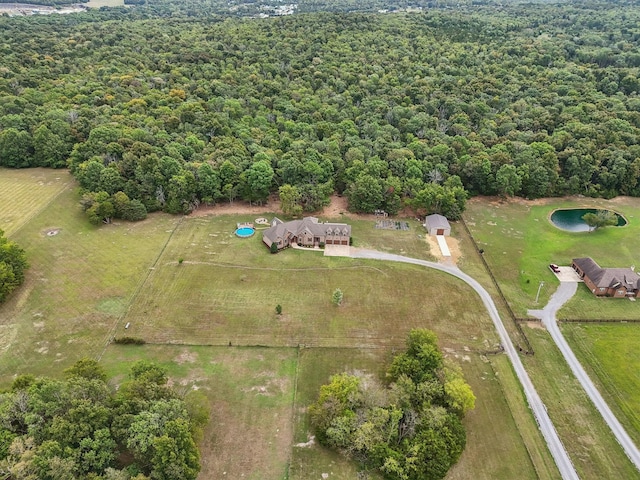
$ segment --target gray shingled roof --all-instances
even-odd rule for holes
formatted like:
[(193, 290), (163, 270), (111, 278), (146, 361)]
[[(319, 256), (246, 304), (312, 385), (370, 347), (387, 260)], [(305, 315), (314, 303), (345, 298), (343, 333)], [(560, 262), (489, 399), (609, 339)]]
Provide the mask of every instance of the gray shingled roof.
[(573, 263), (578, 266), (591, 281), (599, 288), (616, 288), (619, 286), (624, 286), (628, 289), (640, 289), (640, 276), (630, 268), (601, 268), (594, 260), (589, 257), (573, 259)]
[(425, 221), (427, 226), (431, 228), (450, 228), (450, 225), (446, 217), (438, 214), (433, 214), (426, 217)]
[(271, 227), (263, 232), (263, 236), (274, 242), (279, 238), (286, 238), (287, 234), (291, 236), (298, 236), (307, 231), (315, 236), (327, 235), (327, 230), (331, 229), (332, 235), (334, 235), (337, 228), (342, 235), (351, 236), (351, 225), (340, 223), (319, 223), (317, 217), (306, 217), (301, 220), (295, 220), (288, 222), (283, 222), (275, 216), (271, 223)]

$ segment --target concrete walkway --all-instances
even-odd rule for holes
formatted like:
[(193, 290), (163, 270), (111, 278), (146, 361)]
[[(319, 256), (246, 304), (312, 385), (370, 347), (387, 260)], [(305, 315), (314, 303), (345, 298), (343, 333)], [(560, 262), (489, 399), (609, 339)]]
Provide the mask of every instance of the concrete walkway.
[(454, 266), (444, 265), (408, 257), (370, 250), (358, 249), (352, 252), (352, 258), (370, 259), (408, 263), (435, 269), (452, 275), (462, 280), (474, 289), (480, 297), (494, 324), (506, 353), (512, 364), (517, 377), (521, 384), (528, 402), (554, 460), (563, 479), (579, 480), (579, 478), (564, 446), (559, 437), (545, 407), (527, 373), (500, 317), (496, 307), (490, 295), (477, 281)]
[(569, 346), (558, 327), (556, 313), (576, 293), (578, 283), (574, 281), (562, 282), (543, 310), (529, 310), (528, 315), (541, 319), (572, 371), (595, 406), (600, 413), (629, 458), (640, 472), (640, 452), (624, 428), (615, 416)]
[(446, 241), (446, 237), (443, 235), (436, 235), (436, 238), (441, 251), (443, 257), (451, 257), (451, 253), (448, 246)]

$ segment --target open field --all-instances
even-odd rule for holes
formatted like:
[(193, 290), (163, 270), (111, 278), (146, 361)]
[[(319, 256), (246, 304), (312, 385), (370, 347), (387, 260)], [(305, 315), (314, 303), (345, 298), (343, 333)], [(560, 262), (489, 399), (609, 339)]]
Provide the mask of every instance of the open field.
[[(220, 216), (184, 220), (178, 227), (152, 272), (121, 323), (130, 323), (129, 334), (154, 343), (178, 343), (223, 345), (320, 346), (374, 348), (402, 345), (409, 329), (419, 326), (426, 326), (436, 331), (444, 344), (483, 350), (495, 348), (497, 341), (492, 325), (479, 299), (469, 287), (460, 285), (453, 277), (419, 267), (324, 256), (320, 253), (288, 249), (276, 255), (269, 254), (259, 234), (249, 239), (238, 239), (233, 232), (238, 217)], [(344, 293), (344, 302), (339, 308), (331, 303), (331, 293), (339, 287)], [(283, 315), (275, 315), (276, 304), (282, 305)], [(465, 309), (451, 308), (456, 304), (465, 305)]]
[(640, 479), (640, 474), (627, 458), (611, 432), (564, 361), (561, 354), (546, 331), (542, 329), (531, 329), (528, 334), (536, 352), (536, 356), (524, 357), (523, 361), (540, 396), (547, 407), (551, 418), (570, 455), (579, 476), (583, 480), (610, 478)]
[[(233, 236), (236, 221), (254, 220), (256, 216), (231, 215), (181, 218), (156, 213), (144, 222), (92, 227), (83, 216), (74, 189), (69, 187), (33, 215), (12, 237), (27, 250), (31, 266), (25, 284), (0, 310), (0, 384), (7, 385), (16, 373), (55, 375), (78, 358), (86, 356), (100, 357), (117, 382), (135, 358), (158, 360), (169, 368), (173, 382), (185, 393), (194, 387), (206, 393), (212, 407), (212, 421), (203, 441), (203, 478), (254, 478), (258, 479), (306, 478), (301, 466), (335, 473), (334, 478), (353, 478), (354, 465), (316, 447), (305, 449), (291, 446), (306, 442), (308, 426), (304, 410), (319, 387), (336, 370), (359, 368), (377, 374), (383, 369), (393, 348), (402, 346), (407, 331), (417, 325), (434, 329), (450, 355), (456, 355), (478, 397), (477, 408), (467, 419), (469, 442), (465, 453), (449, 478), (468, 478), (472, 471), (477, 478), (556, 478), (555, 470), (505, 357), (493, 357), (485, 364), (481, 352), (494, 349), (498, 340), (490, 321), (472, 290), (448, 276), (414, 266), (325, 257), (319, 252), (285, 251), (277, 255), (269, 255), (258, 234), (247, 240)], [(416, 221), (408, 232), (374, 230), (372, 220), (353, 220), (355, 244), (429, 259), (428, 247)], [(127, 334), (158, 342), (217, 344), (221, 346), (151, 345), (139, 347), (104, 346), (111, 334), (123, 335), (125, 322), (132, 322)], [(339, 286), (346, 294), (341, 308), (330, 303), (331, 292)], [(299, 344), (343, 348), (282, 348)], [(273, 348), (242, 348), (242, 343), (277, 347)], [(282, 316), (274, 314), (277, 303), (283, 306)]]
[(38, 213), (69, 185), (75, 182), (67, 170), (57, 170), (38, 168), (26, 170), (20, 170), (0, 168), (0, 227), (7, 236), (11, 235)]
[[(16, 374), (27, 372), (42, 374), (57, 372), (83, 356), (94, 356), (100, 353), (116, 320), (126, 311), (132, 296), (159, 254), (179, 218), (156, 214), (146, 221), (133, 224), (127, 223), (99, 228), (90, 225), (81, 211), (75, 189), (68, 188), (10, 237), (25, 248), (30, 265), (25, 282), (0, 309), (0, 383), (6, 383)], [(53, 237), (46, 234), (53, 230), (58, 231)]]
[[(640, 265), (640, 250), (636, 248), (640, 232), (640, 199), (620, 197), (612, 200), (583, 198), (569, 199), (550, 199), (528, 202), (517, 200), (501, 202), (494, 199), (478, 198), (471, 200), (465, 216), (468, 226), (480, 247), (485, 250), (484, 256), (516, 314), (525, 317), (527, 309), (538, 308), (546, 303), (558, 284), (557, 280), (548, 268), (548, 264), (570, 265), (572, 258), (590, 256), (603, 267), (627, 267), (631, 265)], [(556, 228), (548, 221), (548, 217), (555, 208), (604, 208), (614, 210), (624, 215), (630, 223), (624, 227), (610, 227), (590, 233), (570, 233)], [(595, 319), (618, 318), (640, 318), (640, 303), (617, 299), (598, 299), (591, 295), (586, 286), (581, 285), (576, 296), (560, 311), (559, 318), (586, 318)], [(534, 300), (541, 281), (544, 282), (537, 305)]]
[(562, 323), (561, 327), (563, 334), (579, 359), (620, 421), (627, 426), (627, 431), (636, 443), (640, 445), (640, 412), (638, 408), (640, 404), (640, 349), (640, 326), (636, 324), (588, 324)]
[[(535, 203), (519, 201), (501, 203), (482, 199), (474, 199), (465, 217), (470, 229), (485, 252), (485, 257), (516, 314), (525, 315), (526, 309), (535, 307), (535, 296), (540, 280), (545, 282), (539, 299), (538, 308), (544, 305), (557, 286), (557, 281), (547, 267), (548, 263), (568, 264), (573, 257), (591, 255), (603, 265), (623, 266), (639, 253), (623, 245), (631, 244), (623, 235), (637, 235), (640, 229), (632, 230), (635, 218), (640, 218), (640, 203), (635, 199), (618, 199), (614, 201), (583, 199), (588, 207), (601, 201), (603, 207), (614, 209), (625, 214), (630, 223), (628, 227), (607, 229), (595, 233), (573, 234), (560, 231), (547, 222), (547, 216), (554, 208), (578, 206), (577, 202), (565, 200), (543, 200)], [(525, 364), (582, 478), (640, 478), (575, 379), (548, 335), (534, 322), (535, 329), (524, 327), (536, 353), (534, 357), (523, 357)], [(624, 300), (616, 302), (611, 299), (597, 299), (582, 285), (576, 296), (560, 313), (560, 317), (611, 318), (639, 318), (638, 304)], [(462, 268), (476, 276), (486, 288), (493, 286), (480, 271), (480, 261), (469, 253), (465, 239), (460, 240), (466, 252)], [(631, 418), (618, 417), (630, 429), (633, 437), (638, 438), (638, 428)], [(622, 372), (610, 380), (630, 388), (629, 381)], [(588, 370), (595, 360), (584, 353), (579, 357)], [(610, 245), (621, 245), (619, 263), (612, 263), (617, 256)], [(603, 358), (608, 357), (604, 347), (599, 355)], [(604, 330), (617, 326), (609, 324), (601, 326)], [(636, 375), (633, 370), (627, 370), (628, 375)], [(630, 406), (634, 404), (632, 397), (628, 397)], [(610, 364), (608, 370), (617, 368)], [(634, 324), (627, 328), (640, 327)]]

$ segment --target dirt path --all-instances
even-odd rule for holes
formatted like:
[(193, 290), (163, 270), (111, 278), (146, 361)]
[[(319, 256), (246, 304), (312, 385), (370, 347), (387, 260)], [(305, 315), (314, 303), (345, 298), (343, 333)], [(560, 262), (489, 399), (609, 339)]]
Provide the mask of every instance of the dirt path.
[[(272, 213), (276, 215), (282, 215), (282, 211), (280, 207), (280, 203), (276, 195), (272, 195), (266, 203), (262, 205), (250, 205), (246, 202), (238, 200), (231, 203), (225, 202), (212, 206), (201, 206), (196, 210), (188, 216), (197, 217), (212, 215), (243, 214), (257, 214)], [(330, 197), (330, 204), (321, 211), (309, 214), (327, 218), (335, 218), (343, 214), (350, 218), (359, 219), (375, 219), (375, 215), (365, 214), (356, 214), (347, 211), (348, 201), (346, 197), (335, 194)]]

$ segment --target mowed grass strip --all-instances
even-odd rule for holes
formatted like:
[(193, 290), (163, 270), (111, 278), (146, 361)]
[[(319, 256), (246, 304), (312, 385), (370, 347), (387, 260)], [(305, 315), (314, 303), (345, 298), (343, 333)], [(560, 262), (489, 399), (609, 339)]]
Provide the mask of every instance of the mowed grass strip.
[[(612, 200), (583, 198), (575, 199), (548, 199), (531, 202), (516, 200), (502, 202), (494, 199), (477, 198), (470, 201), (465, 218), (474, 238), (485, 252), (484, 256), (516, 315), (526, 316), (527, 310), (544, 306), (557, 287), (558, 281), (548, 268), (548, 264), (570, 265), (573, 258), (590, 256), (603, 267), (627, 267), (640, 264), (640, 250), (635, 248), (640, 232), (640, 198), (620, 197)], [(591, 295), (586, 286), (579, 285), (579, 294), (560, 311), (560, 318), (617, 319), (632, 319), (640, 317), (640, 304), (620, 299), (599, 299)], [(623, 214), (629, 222), (626, 227), (610, 227), (591, 232), (572, 233), (560, 230), (550, 223), (549, 216), (557, 208), (602, 208), (616, 211)], [(540, 287), (540, 294), (537, 305), (534, 300)]]
[[(129, 333), (151, 342), (166, 343), (292, 346), (332, 346), (372, 348), (402, 345), (409, 328), (429, 327), (437, 332), (444, 343), (484, 350), (496, 347), (497, 339), (493, 327), (478, 297), (470, 288), (451, 276), (417, 266), (330, 257), (324, 257), (322, 253), (289, 249), (274, 255), (262, 244), (260, 234), (248, 239), (239, 239), (232, 234), (236, 222), (224, 217), (186, 219), (178, 228), (125, 319), (131, 325)], [(332, 292), (339, 287), (344, 293), (343, 305), (332, 304)], [(276, 315), (275, 306), (282, 305), (282, 315)]]
[[(491, 364), (495, 362), (508, 364), (508, 360), (503, 355), (489, 359), (477, 354), (448, 350), (447, 355), (460, 365), (477, 398), (475, 410), (469, 412), (465, 420), (467, 432), (467, 445), (459, 461), (448, 474), (447, 479), (513, 479), (558, 478), (553, 462), (537, 470), (531, 460), (526, 446), (516, 424), (503, 394), (503, 376), (498, 374)], [(322, 478), (322, 473), (330, 473), (330, 478), (349, 480), (357, 477), (357, 465), (311, 440), (313, 432), (310, 426), (307, 411), (308, 406), (316, 400), (321, 385), (328, 382), (330, 376), (343, 371), (355, 372), (384, 381), (384, 372), (391, 358), (390, 352), (377, 350), (327, 349), (301, 349), (296, 400), (296, 425), (290, 475), (290, 480), (304, 480), (312, 478)], [(511, 375), (511, 384), (516, 381), (507, 366), (505, 373)], [(535, 422), (529, 418), (535, 436)], [(381, 478), (371, 474), (372, 479)]]
[(640, 324), (586, 324), (562, 323), (561, 327), (563, 334), (581, 363), (586, 368), (591, 379), (595, 382), (605, 399), (636, 444), (640, 444), (640, 362)]
[(0, 227), (6, 235), (10, 236), (39, 212), (61, 192), (74, 181), (69, 172), (65, 170), (56, 170), (37, 168), (23, 170), (0, 168)]
[[(94, 227), (89, 224), (79, 205), (79, 198), (75, 188), (70, 186), (11, 237), (26, 250), (30, 265), (25, 282), (0, 309), (0, 383), (10, 382), (14, 375), (22, 373), (46, 374), (57, 372), (82, 356), (93, 356), (100, 352), (112, 327), (125, 312), (138, 285), (144, 279), (177, 222), (179, 218), (160, 214), (138, 223), (123, 223)], [(50, 237), (45, 233), (54, 226), (58, 233)]]
[(170, 384), (182, 394), (193, 392), (205, 395), (211, 411), (209, 423), (205, 430), (200, 446), (202, 468), (199, 479), (221, 479), (278, 480), (286, 477), (293, 433), (292, 412), (297, 355), (297, 349), (159, 346), (126, 346), (110, 345), (100, 362), (108, 371), (114, 387), (123, 381), (132, 363), (142, 359), (156, 362), (168, 368)]
[(523, 357), (523, 361), (539, 394), (546, 406), (550, 416), (568, 452), (581, 479), (589, 480), (621, 478), (628, 479), (640, 479), (640, 474), (626, 456), (608, 427), (589, 399), (577, 380), (573, 375), (553, 341), (545, 330), (537, 328), (527, 332), (536, 352), (535, 356)]

